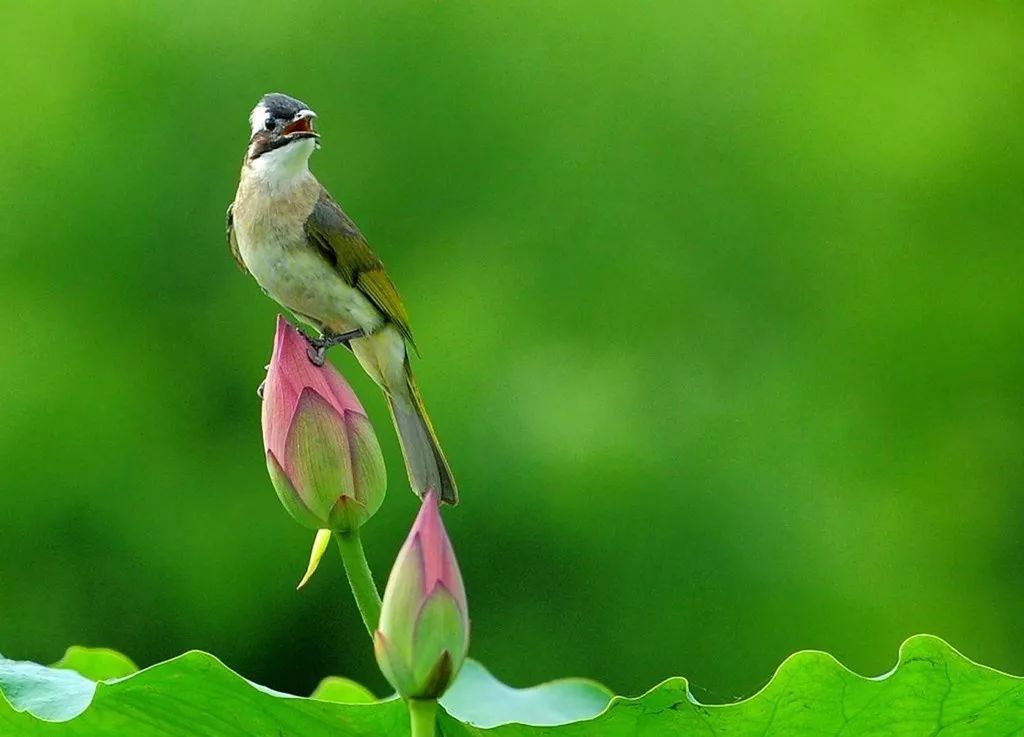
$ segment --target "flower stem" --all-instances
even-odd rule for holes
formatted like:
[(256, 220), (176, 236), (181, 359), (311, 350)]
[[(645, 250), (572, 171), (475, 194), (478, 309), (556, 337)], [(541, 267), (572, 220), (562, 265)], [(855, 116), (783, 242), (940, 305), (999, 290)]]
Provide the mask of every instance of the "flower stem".
[(358, 529), (348, 532), (339, 532), (334, 535), (339, 548), (348, 580), (365, 626), (372, 639), (379, 622), (381, 607), (381, 600), (366, 559)]
[(437, 705), (437, 700), (415, 700), (411, 699), (407, 701), (410, 717), (411, 737), (434, 737), (436, 725)]

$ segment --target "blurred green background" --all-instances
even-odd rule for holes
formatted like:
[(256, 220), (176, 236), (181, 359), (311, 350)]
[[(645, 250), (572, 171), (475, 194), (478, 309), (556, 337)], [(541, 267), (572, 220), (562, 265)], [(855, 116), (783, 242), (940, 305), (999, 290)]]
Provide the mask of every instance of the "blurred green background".
[[(1024, 452), (1022, 250), (1024, 227), (1024, 6), (1017, 2), (513, 2), (79, 2), (40, 1), (6, 6), (0, 33), (0, 87), (6, 130), (0, 154), (0, 650), (7, 656), (53, 662), (70, 643), (113, 646), (146, 665), (193, 647), (210, 650), (252, 680), (303, 694), (325, 673), (349, 674), (384, 692), (337, 559), (330, 557), (307, 589), (295, 592), (312, 538), (280, 508), (264, 471), (256, 390), (270, 352), (276, 306), (229, 259), (222, 226), (248, 136), (247, 113), (264, 91), (286, 91), (318, 111), (324, 144), (312, 167), (368, 235), (403, 292), (423, 354), (415, 369), (465, 497), (446, 517), (469, 589), (476, 656), (513, 685), (579, 673), (634, 695), (671, 674), (688, 675), (701, 699), (722, 702), (753, 692), (792, 650), (821, 647), (866, 675), (888, 670), (904, 637), (930, 631), (992, 666), (1024, 674)], [(382, 398), (342, 349), (333, 354), (374, 418), (392, 472), (389, 501), (364, 532), (370, 560), (382, 582), (415, 511)]]

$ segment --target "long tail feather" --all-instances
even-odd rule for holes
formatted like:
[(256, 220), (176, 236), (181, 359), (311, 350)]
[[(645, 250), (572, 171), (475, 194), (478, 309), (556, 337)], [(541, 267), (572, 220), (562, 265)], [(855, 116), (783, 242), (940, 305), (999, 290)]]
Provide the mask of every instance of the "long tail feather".
[(457, 489), (449, 466), (445, 458), (419, 392), (409, 364), (405, 340), (394, 326), (388, 325), (366, 337), (353, 340), (351, 346), (359, 362), (385, 393), (400, 442), (411, 486), (414, 492), (422, 497), (432, 488), (444, 502), (455, 505), (458, 500)]
[(410, 369), (406, 362), (407, 392), (391, 392), (388, 396), (389, 404), (402, 449), (409, 478), (415, 492), (422, 497), (431, 487), (435, 490), (442, 501), (453, 505), (458, 502), (457, 488), (449, 466), (441, 448)]

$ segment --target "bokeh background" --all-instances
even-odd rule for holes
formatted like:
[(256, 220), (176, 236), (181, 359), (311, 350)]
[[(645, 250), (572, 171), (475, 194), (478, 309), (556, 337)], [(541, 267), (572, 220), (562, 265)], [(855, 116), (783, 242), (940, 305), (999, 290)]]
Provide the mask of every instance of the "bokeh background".
[[(0, 29), (0, 88), (5, 122), (0, 167), (0, 652), (49, 663), (71, 643), (114, 646), (146, 665), (195, 647), (210, 650), (250, 679), (303, 694), (324, 674), (339, 672), (384, 690), (336, 558), (330, 556), (307, 590), (294, 591), (312, 538), (280, 509), (263, 467), (256, 388), (269, 355), (276, 307), (231, 263), (223, 237), (224, 206), (232, 199), (252, 105), (265, 91), (288, 91), (317, 109), (324, 141), (313, 168), (367, 234), (403, 291), (423, 353), (415, 368), (465, 497), (446, 517), (470, 591), (476, 657), (516, 686), (576, 673), (634, 695), (672, 674), (688, 675), (703, 700), (721, 702), (752, 693), (793, 650), (821, 647), (865, 675), (887, 671), (907, 635), (930, 631), (992, 666), (1024, 674), (1024, 452), (1024, 251), (1024, 6), (1017, 2), (610, 2), (595, 0), (302, 2), (37, 2), (8, 5)], [(374, 418), (392, 472), (389, 500), (365, 531), (369, 559), (382, 582), (415, 511), (382, 398), (342, 349), (334, 355)]]

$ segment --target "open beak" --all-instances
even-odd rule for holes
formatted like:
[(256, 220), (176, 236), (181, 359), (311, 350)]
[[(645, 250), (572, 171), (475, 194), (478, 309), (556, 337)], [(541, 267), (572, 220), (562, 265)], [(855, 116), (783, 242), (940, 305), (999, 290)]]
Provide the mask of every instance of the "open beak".
[(316, 117), (316, 113), (310, 110), (305, 109), (296, 114), (292, 121), (282, 129), (281, 135), (288, 137), (319, 137), (319, 135), (312, 127), (312, 120)]

